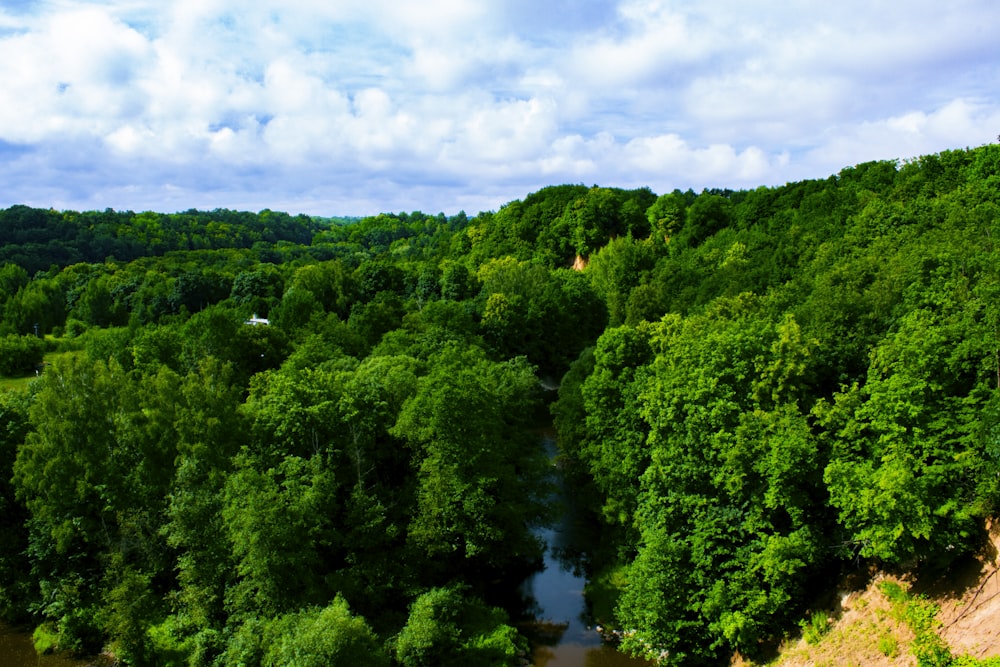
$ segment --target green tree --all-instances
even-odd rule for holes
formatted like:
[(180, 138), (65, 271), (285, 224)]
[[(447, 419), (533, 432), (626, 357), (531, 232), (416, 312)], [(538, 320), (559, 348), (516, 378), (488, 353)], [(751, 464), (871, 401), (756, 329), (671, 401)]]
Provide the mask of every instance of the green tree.
[(478, 265), (492, 258), (511, 256), (521, 261), (536, 259), (547, 267), (568, 266), (574, 258), (572, 220), (563, 214), (568, 206), (588, 193), (588, 188), (581, 185), (559, 185), (546, 187), (525, 197), (523, 201), (515, 200), (504, 205), (495, 213), (483, 213), (475, 218), (462, 236), (455, 238), (469, 242), (471, 246), (461, 252)]
[(325, 262), (305, 265), (296, 270), (286, 288), (286, 292), (293, 289), (311, 293), (316, 302), (327, 312), (335, 313), (343, 319), (347, 318), (351, 306), (357, 298), (357, 284), (349, 271), (338, 259)]
[(732, 204), (730, 200), (720, 195), (708, 193), (704, 193), (697, 197), (687, 210), (684, 226), (678, 235), (678, 241), (681, 245), (694, 246), (699, 245), (709, 237), (725, 227), (730, 223), (732, 216)]
[(3, 319), (12, 331), (20, 335), (35, 334), (42, 335), (50, 332), (54, 326), (62, 326), (66, 317), (66, 297), (54, 279), (36, 276), (32, 281), (20, 289), (7, 299), (4, 309)]
[(346, 601), (338, 595), (328, 606), (295, 613), (280, 620), (277, 624), (280, 629), (265, 651), (262, 663), (263, 667), (282, 667), (288, 665), (299, 667), (353, 667), (357, 665), (383, 666), (388, 667), (390, 660), (373, 632), (363, 618), (352, 614)]
[(74, 305), (71, 314), (87, 324), (99, 326), (121, 326), (127, 323), (128, 317), (127, 311), (115, 303), (111, 290), (111, 279), (105, 276), (94, 277), (86, 283), (86, 287)]
[(29, 430), (29, 413), (30, 398), (26, 393), (0, 391), (0, 533), (5, 537), (0, 543), (0, 618), (8, 622), (24, 620), (29, 607), (35, 600), (36, 593), (30, 575), (30, 564), (27, 558), (29, 514), (23, 502), (17, 499), (12, 478), (17, 451), (22, 445)]
[(383, 335), (400, 327), (402, 319), (406, 312), (405, 305), (398, 295), (392, 292), (384, 291), (377, 294), (370, 302), (357, 302), (352, 308), (348, 324), (369, 347), (374, 347), (381, 339)]
[(381, 260), (367, 260), (359, 265), (353, 274), (353, 278), (358, 288), (360, 300), (367, 302), (372, 300), (379, 292), (390, 292), (403, 296), (405, 289), (405, 277), (403, 272), (397, 265)]
[(322, 306), (311, 291), (296, 287), (290, 287), (283, 295), (280, 302), (271, 313), (272, 324), (291, 334), (296, 330), (305, 328), (315, 316), (323, 312)]
[(983, 380), (980, 360), (990, 353), (977, 347), (962, 314), (920, 309), (904, 315), (898, 329), (875, 349), (865, 387), (854, 386), (822, 415), (833, 432), (844, 434), (834, 440), (835, 456), (825, 472), (833, 506), (839, 510), (841, 523), (858, 554), (896, 564), (911, 564), (922, 557), (946, 562), (974, 548), (981, 534), (981, 521), (990, 511), (993, 501), (980, 495), (977, 481), (994, 464), (978, 420), (994, 411), (992, 391)]
[(649, 462), (648, 426), (640, 416), (640, 393), (645, 387), (645, 367), (653, 358), (648, 332), (627, 327), (608, 328), (598, 341), (594, 351), (594, 367), (580, 389), (585, 417), (585, 435), (578, 444), (578, 456), (587, 468), (603, 500), (602, 511), (609, 522), (627, 526), (632, 524), (639, 493), (639, 481)]
[(20, 289), (26, 286), (29, 282), (29, 277), (27, 271), (21, 266), (17, 264), (4, 262), (0, 266), (0, 294), (7, 296), (13, 295)]
[(225, 649), (216, 664), (243, 665), (247, 667), (277, 667), (285, 665), (318, 666), (365, 665), (386, 666), (391, 662), (364, 618), (353, 614), (344, 598), (338, 595), (327, 606), (312, 606), (267, 620), (254, 616), (238, 624), (229, 636)]
[(342, 545), (332, 520), (338, 513), (336, 502), (336, 483), (318, 455), (307, 459), (288, 455), (274, 467), (259, 471), (248, 458), (242, 456), (237, 459), (235, 470), (226, 480), (222, 513), (226, 536), (231, 546), (236, 564), (237, 583), (227, 592), (227, 608), (238, 618), (259, 614), (265, 617), (273, 617), (307, 604), (317, 604), (329, 593), (322, 580), (323, 562), (328, 553), (335, 555)]
[(243, 380), (259, 372), (280, 366), (288, 354), (288, 340), (283, 330), (279, 327), (246, 325), (245, 317), (238, 311), (220, 303), (207, 308), (191, 317), (185, 324), (182, 331), (184, 371), (193, 370), (204, 357), (211, 356), (232, 364)]
[(548, 270), (538, 263), (517, 261), (510, 256), (489, 262), (480, 267), (479, 276), (483, 286), (479, 298), (482, 305), (480, 324), (485, 339), (505, 358), (524, 355), (547, 376), (559, 376), (584, 347), (592, 343), (606, 323), (606, 309), (583, 276), (567, 269)]
[(141, 587), (129, 585), (115, 594), (118, 578), (108, 569), (114, 561), (124, 564), (119, 573), (133, 583), (169, 572), (170, 562), (159, 531), (171, 481), (177, 441), (175, 427), (179, 377), (164, 366), (148, 377), (126, 372), (113, 361), (109, 363), (68, 359), (54, 365), (42, 377), (30, 413), (33, 428), (19, 451), (13, 475), (17, 492), (30, 512), (31, 545), (29, 552), (43, 594), (42, 617), (56, 621), (68, 645), (91, 643), (100, 636), (101, 606), (120, 603), (122, 595), (143, 595)]
[(231, 367), (209, 357), (183, 379), (177, 416), (178, 454), (162, 532), (169, 547), (174, 551), (177, 588), (175, 595), (175, 610), (180, 620), (178, 626), (198, 638), (199, 645), (212, 644), (213, 633), (221, 632), (226, 620), (224, 601), (225, 592), (234, 582), (233, 552), (224, 536), (225, 530), (222, 515), (225, 481), (232, 468), (231, 460), (248, 436), (248, 428), (241, 409), (242, 387), (236, 382)]
[(683, 194), (676, 190), (671, 193), (662, 195), (657, 198), (653, 205), (646, 210), (646, 215), (653, 235), (665, 242), (669, 242), (671, 238), (681, 231), (685, 223), (686, 211), (688, 203)]
[(568, 207), (564, 215), (569, 217), (575, 247), (578, 255), (585, 257), (591, 256), (611, 239), (624, 235), (643, 217), (638, 209), (632, 210), (624, 205), (627, 200), (623, 197), (623, 193), (607, 188), (594, 187)]
[(507, 624), (506, 614), (500, 609), (488, 607), (462, 587), (453, 585), (443, 588), (435, 588), (419, 596), (411, 607), (407, 622), (396, 639), (396, 659), (404, 667), (445, 667), (475, 664), (492, 667), (511, 667), (520, 663), (526, 647), (515, 629)]
[(621, 623), (637, 630), (624, 644), (637, 653), (668, 651), (672, 663), (714, 662), (733, 649), (752, 656), (762, 639), (775, 635), (793, 615), (796, 604), (823, 558), (823, 536), (829, 529), (829, 517), (821, 504), (823, 458), (816, 455), (816, 443), (807, 419), (798, 406), (799, 389), (810, 377), (810, 342), (799, 335), (793, 319), (770, 323), (760, 301), (746, 295), (736, 299), (719, 300), (703, 314), (686, 318), (668, 316), (651, 330), (650, 345), (656, 353), (648, 371), (638, 410), (649, 427), (649, 463), (641, 477), (635, 523), (639, 534), (638, 551), (618, 607)]
[(42, 363), (45, 350), (45, 344), (43, 340), (34, 336), (22, 336), (11, 334), (0, 338), (0, 375), (13, 376), (20, 376), (34, 371)]
[(521, 358), (499, 363), (489, 361), (473, 348), (465, 351), (452, 347), (431, 360), (431, 371), (419, 380), (415, 394), (405, 402), (392, 433), (406, 440), (414, 452), (418, 473), (417, 506), (408, 530), (412, 543), (441, 567), (460, 566), (467, 560), (495, 568), (519, 559), (537, 556), (539, 545), (528, 528), (542, 517), (546, 494), (544, 452), (527, 429), (537, 406), (538, 384), (531, 367)]
[(595, 291), (606, 302), (611, 326), (616, 326), (625, 322), (627, 311), (627, 305), (631, 291), (648, 279), (648, 274), (655, 265), (656, 258), (653, 252), (653, 244), (648, 241), (637, 241), (630, 236), (624, 236), (610, 241), (592, 257), (586, 271)]
[(248, 270), (238, 273), (233, 280), (230, 295), (234, 302), (251, 314), (255, 313), (262, 317), (267, 317), (272, 309), (279, 301), (284, 290), (284, 281), (279, 271), (271, 265), (263, 264), (253, 270)]
[(309, 520), (329, 522), (338, 532), (337, 540), (326, 549), (322, 574), (340, 590), (359, 600), (364, 612), (390, 603), (391, 591), (412, 576), (413, 570), (401, 566), (393, 553), (403, 546), (408, 512), (412, 510), (412, 476), (409, 451), (389, 432), (405, 400), (414, 392), (421, 363), (404, 356), (370, 357), (360, 363), (346, 357), (299, 371), (292, 369), (258, 375), (253, 380), (246, 411), (252, 416), (254, 437), (246, 459), (255, 469), (265, 471), (279, 465), (289, 454), (312, 460), (317, 472), (323, 472), (328, 496), (323, 514)]
[(466, 266), (457, 262), (448, 262), (443, 265), (440, 282), (442, 298), (455, 301), (460, 301), (473, 297), (478, 290), (477, 282)]

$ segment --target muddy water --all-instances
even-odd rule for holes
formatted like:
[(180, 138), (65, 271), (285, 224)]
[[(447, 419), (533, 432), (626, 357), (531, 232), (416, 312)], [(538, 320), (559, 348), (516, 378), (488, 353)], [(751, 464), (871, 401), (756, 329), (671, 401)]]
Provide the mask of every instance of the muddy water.
[[(521, 626), (533, 641), (532, 659), (535, 667), (641, 667), (650, 663), (631, 658), (603, 641), (589, 615), (583, 594), (586, 580), (580, 569), (580, 561), (570, 555), (585, 552), (581, 531), (577, 529), (579, 518), (555, 468), (557, 493), (553, 501), (562, 511), (560, 519), (554, 526), (538, 530), (536, 534), (547, 544), (543, 570), (532, 575), (521, 584), (521, 594), (527, 605), (527, 622)], [(547, 433), (544, 437), (545, 446), (553, 458), (556, 452), (553, 434)]]
[(4, 667), (81, 667), (90, 664), (86, 661), (50, 655), (40, 656), (35, 652), (29, 632), (17, 630), (4, 625), (0, 625), (0, 664)]

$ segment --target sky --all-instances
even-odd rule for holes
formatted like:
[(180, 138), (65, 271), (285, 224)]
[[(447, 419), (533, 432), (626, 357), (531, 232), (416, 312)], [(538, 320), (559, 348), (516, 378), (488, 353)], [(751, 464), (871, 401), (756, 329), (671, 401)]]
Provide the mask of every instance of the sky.
[(0, 207), (20, 204), (64, 210), (269, 209), (325, 216), (420, 210), (432, 214), (493, 210), (548, 185), (567, 183), (669, 191), (770, 186), (833, 175), (845, 167), (876, 159), (905, 159), (1000, 141), (1000, 4), (994, 0), (841, 0), (835, 3), (708, 0), (421, 0), (108, 0), (1, 0), (0, 5)]

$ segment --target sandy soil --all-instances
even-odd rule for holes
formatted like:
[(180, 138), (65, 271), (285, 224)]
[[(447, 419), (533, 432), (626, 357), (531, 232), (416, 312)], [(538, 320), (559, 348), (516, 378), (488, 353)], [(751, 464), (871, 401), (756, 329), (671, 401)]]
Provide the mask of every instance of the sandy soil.
[[(958, 567), (946, 579), (920, 580), (877, 573), (855, 586), (846, 585), (830, 607), (831, 628), (821, 641), (811, 646), (799, 637), (789, 639), (780, 648), (777, 656), (767, 664), (781, 667), (860, 666), (916, 666), (916, 660), (908, 647), (914, 636), (907, 626), (893, 617), (890, 604), (878, 587), (882, 581), (893, 580), (915, 593), (920, 593), (940, 606), (938, 633), (946, 642), (955, 656), (966, 654), (977, 658), (1000, 657), (1000, 521), (990, 526), (990, 543), (977, 557)], [(737, 656), (732, 662), (732, 667), (746, 667), (750, 664)]]
[(1000, 655), (1000, 573), (1000, 524), (995, 522), (990, 528), (990, 546), (976, 561), (976, 567), (970, 568), (966, 589), (957, 595), (944, 595), (936, 598), (942, 609), (939, 615), (943, 627), (940, 634), (950, 646), (954, 654), (966, 654), (979, 658), (990, 657)]
[(916, 665), (916, 660), (906, 648), (913, 638), (912, 632), (903, 624), (893, 618), (890, 612), (891, 605), (878, 588), (878, 584), (887, 579), (900, 580), (877, 574), (863, 590), (842, 593), (832, 615), (832, 628), (819, 644), (809, 645), (801, 638), (788, 641), (781, 649), (780, 656), (773, 664), (785, 667), (809, 667), (823, 665), (861, 665), (873, 667), (907, 665)]

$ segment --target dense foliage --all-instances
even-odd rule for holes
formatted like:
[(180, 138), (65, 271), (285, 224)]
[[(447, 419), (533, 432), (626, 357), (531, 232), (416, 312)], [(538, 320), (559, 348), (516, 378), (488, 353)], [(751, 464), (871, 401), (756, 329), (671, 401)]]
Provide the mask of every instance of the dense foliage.
[(516, 665), (526, 646), (505, 613), (492, 605), (492, 582), (525, 570), (541, 553), (532, 529), (548, 517), (547, 460), (531, 429), (544, 414), (544, 384), (561, 381), (553, 413), (563, 460), (604, 537), (585, 563), (594, 577), (614, 571), (623, 583), (615, 611), (626, 649), (672, 664), (718, 663), (735, 650), (749, 656), (796, 626), (809, 602), (842, 569), (863, 566), (944, 568), (978, 548), (1000, 494), (1000, 256), (1000, 146), (987, 146), (914, 160), (863, 164), (826, 179), (757, 190), (654, 193), (572, 185), (550, 187), (474, 218), (410, 213), (336, 222), (264, 212), (62, 213), (15, 206), (0, 214), (0, 375), (34, 375), (44, 353), (50, 363), (24, 390), (0, 391), (0, 614), (45, 625), (64, 647), (87, 651), (106, 645), (131, 665)]

